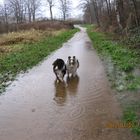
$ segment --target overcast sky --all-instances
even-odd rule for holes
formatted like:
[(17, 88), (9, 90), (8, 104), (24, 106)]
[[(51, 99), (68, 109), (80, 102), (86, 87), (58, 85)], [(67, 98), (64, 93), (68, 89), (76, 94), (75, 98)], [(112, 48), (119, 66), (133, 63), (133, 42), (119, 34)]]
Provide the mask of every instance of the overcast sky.
[[(81, 0), (71, 0), (72, 2), (72, 9), (70, 14), (72, 18), (75, 17), (81, 17), (82, 15), (82, 10), (78, 9), (77, 6), (79, 5), (79, 1)], [(38, 16), (41, 16), (49, 18), (50, 17), (49, 10), (47, 7), (48, 6), (44, 6), (47, 4), (43, 3), (42, 5), (43, 5), (41, 9), (41, 10), (40, 14), (42, 14)], [(53, 8), (53, 13), (54, 17), (60, 18), (58, 17), (60, 17), (60, 13), (57, 7), (57, 4), (56, 7)], [(2, 4), (4, 0), (0, 0), (0, 4)]]
[[(81, 10), (76, 7), (79, 5), (79, 1), (81, 0), (71, 0), (72, 2), (72, 8), (71, 6), (72, 9), (70, 14), (72, 18), (74, 17), (78, 17), (82, 14), (82, 10)], [(60, 15), (60, 13), (57, 6), (59, 5), (56, 5), (53, 9), (54, 18), (55, 17), (59, 17)], [(50, 16), (49, 13), (49, 9), (44, 6), (44, 8), (46, 12), (45, 13), (47, 14), (45, 14), (48, 18)], [(44, 0), (44, 1), (45, 1), (46, 0)], [(43, 13), (44, 13), (44, 12), (43, 11)]]
[(3, 1), (4, 0), (0, 0), (0, 5)]

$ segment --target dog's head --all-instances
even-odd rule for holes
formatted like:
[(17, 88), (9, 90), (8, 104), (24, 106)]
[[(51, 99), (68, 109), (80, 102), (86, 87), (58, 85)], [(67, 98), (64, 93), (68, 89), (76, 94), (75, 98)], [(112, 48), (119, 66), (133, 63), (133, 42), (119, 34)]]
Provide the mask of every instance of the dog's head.
[(71, 67), (75, 66), (76, 58), (75, 56), (71, 57), (70, 55), (68, 58), (68, 63), (70, 67), (71, 65)]
[(55, 67), (57, 67), (59, 69), (63, 69), (65, 65), (65, 64), (64, 60), (58, 58), (58, 59), (55, 60), (52, 65)]
[(56, 59), (52, 64), (53, 66), (57, 66), (60, 60), (61, 59)]

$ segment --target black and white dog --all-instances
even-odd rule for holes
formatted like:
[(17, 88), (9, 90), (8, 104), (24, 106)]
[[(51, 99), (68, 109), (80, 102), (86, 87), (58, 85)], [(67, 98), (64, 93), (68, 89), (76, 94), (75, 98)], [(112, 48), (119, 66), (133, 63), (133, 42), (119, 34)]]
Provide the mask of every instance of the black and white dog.
[(66, 66), (68, 77), (69, 77), (71, 73), (71, 76), (75, 77), (77, 73), (76, 74), (78, 67), (79, 69), (79, 63), (78, 58), (77, 60), (75, 56), (72, 56), (74, 57), (69, 56), (67, 61)]
[(52, 65), (53, 65), (53, 70), (56, 76), (57, 80), (63, 82), (63, 79), (66, 73), (66, 66), (65, 62), (61, 59), (58, 59), (54, 61)]

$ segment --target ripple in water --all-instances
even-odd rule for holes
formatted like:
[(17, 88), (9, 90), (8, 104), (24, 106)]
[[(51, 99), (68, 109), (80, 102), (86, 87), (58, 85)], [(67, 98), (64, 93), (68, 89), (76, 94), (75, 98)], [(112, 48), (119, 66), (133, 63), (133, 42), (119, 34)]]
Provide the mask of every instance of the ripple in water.
[(83, 115), (84, 117), (85, 111), (86, 111), (85, 106), (77, 105), (79, 106), (73, 106), (75, 107), (71, 108), (67, 114), (67, 116), (65, 116), (65, 119), (71, 121), (77, 120), (78, 119), (82, 117)]
[(97, 100), (103, 95), (104, 91), (103, 89), (96, 89), (98, 88), (92, 89), (94, 88), (90, 88), (88, 89), (86, 94), (84, 94), (85, 96), (80, 98), (79, 101), (80, 99), (80, 104), (85, 103), (93, 102)]

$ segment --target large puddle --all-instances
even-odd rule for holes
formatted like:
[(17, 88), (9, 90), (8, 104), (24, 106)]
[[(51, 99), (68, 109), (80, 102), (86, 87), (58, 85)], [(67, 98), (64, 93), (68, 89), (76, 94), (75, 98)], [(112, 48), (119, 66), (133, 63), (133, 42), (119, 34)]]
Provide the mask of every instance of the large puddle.
[[(133, 140), (133, 139), (128, 129), (116, 128), (109, 128), (108, 124), (120, 122), (120, 116), (121, 112), (118, 104), (110, 90), (102, 64), (96, 53), (92, 47), (91, 43), (83, 27), (80, 32), (76, 33), (74, 37), (66, 43), (64, 45), (62, 48), (55, 52), (44, 61), (40, 64), (32, 69), (27, 73), (20, 75), (13, 83), (9, 88), (8, 86), (6, 93), (0, 96), (0, 140), (112, 140)], [(55, 80), (55, 76), (52, 70), (52, 65), (53, 61), (57, 58), (61, 58), (67, 60), (68, 55), (74, 56), (74, 55), (78, 58), (80, 63), (80, 67), (78, 70), (78, 75), (74, 78), (69, 79), (65, 75), (65, 83), (57, 83)]]

